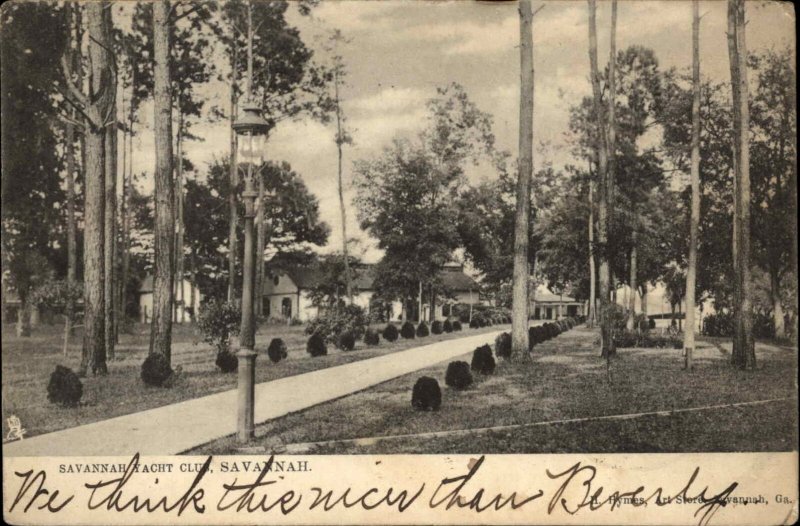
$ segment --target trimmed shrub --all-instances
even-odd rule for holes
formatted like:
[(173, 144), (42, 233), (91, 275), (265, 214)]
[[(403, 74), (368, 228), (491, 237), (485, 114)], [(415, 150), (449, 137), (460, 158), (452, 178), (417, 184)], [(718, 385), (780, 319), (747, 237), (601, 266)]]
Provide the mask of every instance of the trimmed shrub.
[(400, 331), (400, 335), (405, 339), (411, 339), (415, 338), (416, 331), (414, 325), (410, 321), (406, 321), (401, 327)]
[(367, 329), (364, 336), (364, 341), (366, 345), (370, 346), (374, 346), (380, 344), (380, 338), (379, 334), (375, 331), (371, 329)]
[(235, 372), (238, 368), (238, 359), (236, 355), (229, 351), (225, 350), (217, 353), (215, 363), (220, 369), (223, 373), (230, 373)]
[(364, 309), (356, 305), (347, 305), (342, 308), (329, 310), (322, 316), (320, 316), (308, 322), (305, 329), (305, 333), (309, 335), (318, 334), (324, 339), (326, 343), (331, 343), (338, 346), (338, 343), (342, 335), (349, 332), (357, 339), (364, 335), (367, 325), (367, 318), (364, 312)]
[(324, 338), (319, 334), (316, 333), (311, 335), (307, 342), (307, 352), (313, 357), (322, 356), (327, 354), (327, 347)]
[(425, 321), (421, 321), (417, 327), (416, 330), (416, 336), (419, 337), (425, 337), (429, 336), (430, 332), (427, 324)]
[(469, 327), (475, 329), (481, 327), (478, 317), (473, 317), (469, 322)]
[(412, 395), (412, 406), (418, 410), (431, 410), (435, 411), (440, 408), (442, 395), (441, 390), (437, 381), (431, 377), (423, 376), (418, 379), (413, 388)]
[(495, 351), (498, 357), (509, 359), (512, 353), (512, 339), (511, 335), (507, 332), (502, 332), (495, 340)]
[(454, 361), (449, 363), (446, 372), (445, 381), (446, 385), (455, 389), (463, 389), (472, 384), (473, 380), (469, 364), (463, 361)]
[(345, 351), (350, 351), (354, 349), (356, 340), (354, 335), (350, 332), (346, 332), (341, 334), (337, 343), (339, 348)]
[(442, 334), (443, 330), (443, 326), (441, 321), (437, 320), (436, 320), (432, 323), (431, 328), (431, 332), (434, 334), (439, 335), (437, 334)]
[(141, 377), (145, 384), (158, 387), (164, 385), (173, 372), (166, 358), (162, 354), (156, 353), (148, 355), (141, 366)]
[(273, 363), (277, 363), (283, 359), (287, 358), (288, 354), (287, 348), (284, 342), (281, 338), (273, 338), (270, 343), (267, 352), (269, 358)]
[(457, 332), (462, 330), (462, 325), (460, 321), (458, 320), (454, 320), (452, 326), (454, 332)]
[(217, 353), (229, 350), (230, 339), (239, 333), (241, 318), (240, 304), (223, 301), (212, 298), (204, 303), (200, 311), (197, 324), (205, 342), (213, 346)]
[(448, 319), (447, 319), (443, 322), (442, 326), (443, 330), (445, 333), (449, 333), (453, 332), (453, 323)]
[(472, 370), (484, 375), (493, 374), (496, 364), (490, 345), (484, 345), (479, 347), (474, 350), (471, 365)]
[(57, 364), (55, 369), (51, 374), (47, 389), (47, 399), (52, 403), (57, 404), (63, 407), (76, 407), (81, 399), (83, 392), (83, 386), (77, 374), (69, 368)]
[(399, 332), (397, 328), (394, 324), (390, 323), (384, 328), (382, 334), (383, 338), (387, 341), (392, 342), (396, 341), (399, 336)]

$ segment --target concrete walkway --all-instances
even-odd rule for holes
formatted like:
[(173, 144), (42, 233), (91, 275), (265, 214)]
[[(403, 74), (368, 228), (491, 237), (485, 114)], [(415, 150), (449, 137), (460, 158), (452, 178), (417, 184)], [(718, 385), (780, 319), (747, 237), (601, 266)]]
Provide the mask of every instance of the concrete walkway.
[[(143, 455), (169, 455), (176, 454), (236, 432), (236, 389), (225, 392), (42, 435), (3, 445), (3, 454), (10, 456), (87, 456), (113, 455), (128, 456), (137, 452)], [(501, 331), (487, 333), (439, 342), (356, 362), (257, 384), (255, 392), (255, 422), (260, 423), (359, 391), (400, 376), (470, 353), (477, 346), (492, 342)]]

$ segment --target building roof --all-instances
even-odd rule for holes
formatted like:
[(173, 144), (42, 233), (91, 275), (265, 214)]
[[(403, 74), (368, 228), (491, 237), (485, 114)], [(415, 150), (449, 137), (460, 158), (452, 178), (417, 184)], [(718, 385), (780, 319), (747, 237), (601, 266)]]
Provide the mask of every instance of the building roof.
[[(479, 286), (475, 280), (464, 273), (461, 266), (445, 266), (441, 272), (440, 277), (444, 286), (453, 291), (460, 291), (477, 290)], [(321, 273), (315, 267), (296, 267), (285, 272), (299, 289), (309, 289), (315, 287), (321, 279)], [(375, 275), (375, 265), (359, 265), (353, 268), (355, 277), (353, 285), (356, 290), (373, 290)]]
[(555, 294), (542, 284), (535, 289), (533, 301), (537, 303), (580, 303), (579, 301), (572, 297), (565, 294)]

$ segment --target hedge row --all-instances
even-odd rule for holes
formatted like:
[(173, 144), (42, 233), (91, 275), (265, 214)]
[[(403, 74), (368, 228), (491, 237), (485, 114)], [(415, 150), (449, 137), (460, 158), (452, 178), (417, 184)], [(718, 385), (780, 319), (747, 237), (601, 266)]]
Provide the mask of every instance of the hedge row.
[[(368, 346), (374, 346), (379, 345), (381, 338), (388, 342), (396, 342), (399, 338), (408, 339), (422, 338), (433, 334), (437, 334), (457, 332), (462, 330), (462, 322), (458, 319), (448, 319), (443, 321), (437, 320), (429, 324), (425, 320), (416, 325), (409, 321), (404, 322), (400, 327), (390, 322), (381, 330), (367, 329), (364, 334), (363, 341)], [(485, 312), (476, 312), (469, 324), (469, 328), (481, 328), (498, 324), (506, 324), (511, 322), (510, 317), (503, 315), (491, 315)], [(324, 339), (315, 333), (310, 336), (307, 345), (307, 352), (313, 356), (319, 356), (327, 354), (327, 348)], [(343, 332), (338, 340), (338, 347), (347, 351), (352, 350), (355, 346), (356, 337), (350, 332)]]
[(563, 318), (554, 322), (548, 322), (542, 325), (529, 328), (529, 350), (532, 351), (535, 346), (553, 338), (577, 325), (585, 322), (585, 316)]

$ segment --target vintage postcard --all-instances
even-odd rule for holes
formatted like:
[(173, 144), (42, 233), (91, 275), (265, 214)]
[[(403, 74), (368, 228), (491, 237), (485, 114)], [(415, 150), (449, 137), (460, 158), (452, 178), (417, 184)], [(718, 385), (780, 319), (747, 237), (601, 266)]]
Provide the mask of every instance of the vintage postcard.
[(794, 6), (789, 2), (732, 0), (452, 0), (15, 0), (0, 6), (2, 157), (2, 349), (3, 519), (18, 525), (481, 524), (782, 525), (798, 521), (798, 317), (796, 47)]

